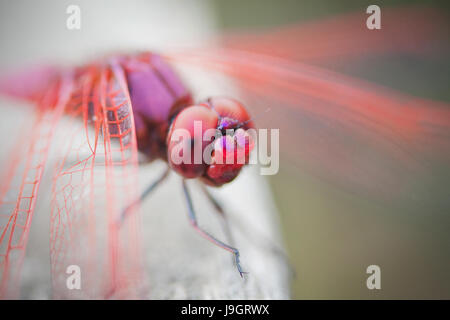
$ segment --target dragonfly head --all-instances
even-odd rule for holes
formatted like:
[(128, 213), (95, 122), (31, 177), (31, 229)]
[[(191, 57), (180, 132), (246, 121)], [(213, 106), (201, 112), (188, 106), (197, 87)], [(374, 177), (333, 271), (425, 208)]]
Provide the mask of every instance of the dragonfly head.
[(241, 103), (229, 98), (210, 98), (206, 102), (187, 107), (176, 116), (171, 125), (167, 139), (168, 163), (173, 169), (185, 178), (200, 178), (209, 185), (218, 186), (231, 181), (238, 175), (242, 167), (248, 163), (250, 153), (254, 145), (254, 139), (252, 133), (254, 127), (246, 110)]

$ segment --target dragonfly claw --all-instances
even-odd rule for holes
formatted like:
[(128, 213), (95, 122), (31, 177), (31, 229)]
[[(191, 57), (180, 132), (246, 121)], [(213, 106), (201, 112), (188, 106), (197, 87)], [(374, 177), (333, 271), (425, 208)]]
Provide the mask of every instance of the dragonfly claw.
[(241, 278), (245, 279), (244, 278), (244, 275), (249, 274), (249, 272), (239, 271)]
[(244, 275), (249, 273), (242, 270), (242, 268), (240, 264), (240, 258), (239, 260), (240, 255), (239, 251), (236, 249), (234, 249), (235, 260), (236, 266), (238, 270), (241, 277), (242, 278), (244, 278)]

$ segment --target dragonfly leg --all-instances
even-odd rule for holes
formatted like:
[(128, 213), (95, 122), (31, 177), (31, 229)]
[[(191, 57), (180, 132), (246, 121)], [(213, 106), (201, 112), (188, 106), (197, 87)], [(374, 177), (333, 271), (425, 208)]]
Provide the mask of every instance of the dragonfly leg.
[(228, 240), (233, 247), (234, 244), (234, 240), (230, 227), (229, 220), (225, 211), (219, 201), (211, 194), (203, 183), (200, 184), (202, 190), (215, 209), (222, 219), (224, 231)]
[(166, 169), (160, 177), (149, 185), (139, 197), (139, 198), (135, 200), (126, 207), (122, 212), (119, 221), (119, 226), (124, 221), (130, 212), (132, 212), (131, 209), (137, 204), (144, 200), (160, 183), (164, 181), (169, 174), (170, 173), (170, 169), (168, 166)]
[[(235, 221), (234, 226), (238, 228), (240, 232), (252, 241), (255, 245), (260, 246), (269, 250), (273, 253), (280, 257), (288, 268), (291, 275), (295, 278), (295, 270), (287, 255), (284, 250), (265, 237), (261, 234), (253, 232), (253, 237), (249, 237), (249, 234), (243, 230), (242, 225)], [(208, 199), (212, 204), (224, 221), (225, 232), (230, 240), (231, 244), (233, 244), (233, 239), (230, 228), (229, 220), (225, 210), (220, 203), (208, 190), (204, 184), (200, 184), (202, 189)]]
[(183, 189), (186, 200), (187, 201), (189, 218), (191, 224), (196, 231), (202, 236), (216, 245), (234, 254), (236, 266), (239, 272), (241, 277), (247, 273), (242, 270), (240, 263), (240, 254), (238, 249), (224, 243), (213, 236), (201, 228), (199, 226), (196, 217), (195, 212), (190, 194), (186, 184), (186, 182), (183, 178)]

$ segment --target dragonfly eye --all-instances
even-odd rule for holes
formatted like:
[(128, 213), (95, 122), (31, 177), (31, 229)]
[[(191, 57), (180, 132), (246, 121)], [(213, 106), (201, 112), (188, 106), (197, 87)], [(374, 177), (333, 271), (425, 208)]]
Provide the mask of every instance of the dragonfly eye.
[(248, 134), (246, 130), (241, 129), (237, 129), (233, 135), (228, 134), (220, 137), (214, 141), (214, 149), (211, 156), (211, 163), (207, 168), (206, 173), (207, 174), (201, 177), (210, 184), (218, 186), (231, 181), (237, 176), (244, 165), (248, 163), (250, 153), (254, 146), (254, 139)]
[(231, 181), (236, 178), (244, 165), (248, 162), (250, 153), (254, 145), (254, 141), (247, 131), (253, 128), (253, 124), (244, 106), (239, 102), (233, 99), (224, 97), (214, 97), (207, 100), (207, 105), (216, 112), (219, 118), (217, 128), (220, 132), (222, 136), (214, 141), (214, 149), (211, 156), (211, 163), (207, 168), (206, 173), (201, 177), (204, 182), (214, 186), (218, 186)]
[(219, 119), (218, 127), (217, 128), (221, 133), (222, 135), (226, 135), (230, 133), (230, 130), (233, 131), (239, 128), (240, 122), (239, 120), (227, 117), (223, 117)]
[(187, 107), (178, 114), (173, 122), (167, 138), (168, 163), (173, 169), (185, 178), (195, 178), (199, 177), (205, 182), (215, 187), (231, 181), (238, 175), (242, 167), (248, 162), (250, 153), (253, 147), (253, 139), (247, 132), (253, 125), (244, 107), (237, 101), (227, 98), (210, 98), (207, 103)]
[(253, 124), (247, 111), (243, 105), (235, 99), (224, 97), (214, 97), (209, 99), (201, 105), (207, 106), (216, 112), (218, 116), (219, 120), (217, 128), (220, 130), (229, 129), (237, 129), (241, 127), (245, 129), (254, 128)]
[(215, 130), (218, 122), (218, 117), (216, 113), (208, 107), (203, 105), (194, 105), (184, 109), (177, 115), (173, 121), (167, 137), (167, 159), (170, 167), (185, 178), (196, 178), (201, 176), (206, 172), (207, 164), (203, 159), (203, 151), (212, 141), (204, 141), (203, 137), (207, 130)]

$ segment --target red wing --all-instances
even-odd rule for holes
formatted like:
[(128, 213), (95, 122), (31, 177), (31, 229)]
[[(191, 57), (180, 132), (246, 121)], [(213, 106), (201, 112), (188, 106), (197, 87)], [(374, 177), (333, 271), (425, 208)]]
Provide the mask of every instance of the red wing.
[[(55, 171), (54, 177), (51, 222), (51, 262), (54, 293), (56, 298), (137, 298), (139, 294), (138, 287), (143, 285), (143, 275), (141, 267), (141, 245), (139, 235), (139, 217), (137, 208), (123, 223), (119, 223), (122, 210), (137, 198), (137, 150), (131, 102), (122, 69), (112, 60), (108, 65), (86, 76), (75, 91), (68, 108), (69, 116), (61, 131), (61, 157)], [(67, 268), (72, 265), (79, 266), (82, 275), (81, 290), (69, 290), (66, 282), (68, 277)]]
[[(20, 272), (26, 248), (37, 197), (55, 127), (60, 119), (72, 88), (70, 77), (63, 80), (61, 86), (53, 89), (58, 90), (58, 101), (54, 110), (45, 112), (35, 112), (34, 119), (31, 126), (22, 128), (21, 134), (13, 146), (13, 151), (4, 167), (6, 174), (3, 178), (0, 193), (0, 292), (0, 298), (15, 298), (19, 294)], [(55, 91), (49, 90), (42, 100), (41, 105), (48, 104)]]
[[(173, 61), (223, 73), (235, 79), (242, 89), (241, 96), (253, 115), (257, 117), (255, 121), (259, 128), (280, 128), (281, 167), (290, 163), (303, 170), (310, 170), (321, 177), (357, 192), (367, 192), (371, 195), (393, 198), (403, 197), (414, 198), (417, 188), (424, 188), (436, 165), (448, 165), (450, 152), (450, 109), (447, 105), (399, 94), (386, 89), (318, 68), (277, 58), (223, 49), (196, 52), (187, 52), (167, 57)], [(270, 106), (270, 113), (263, 113)]]
[(437, 43), (448, 40), (448, 18), (434, 8), (417, 7), (382, 8), (382, 30), (369, 30), (366, 26), (366, 20), (369, 15), (362, 10), (358, 12), (325, 18), (319, 21), (306, 22), (282, 27), (263, 33), (250, 33), (246, 34), (241, 31), (235, 35), (229, 34), (220, 39), (223, 46), (232, 49), (271, 55), (288, 59), (306, 62), (325, 62), (339, 58), (349, 59), (361, 56), (392, 52), (399, 53), (405, 52), (420, 54), (429, 53)]

